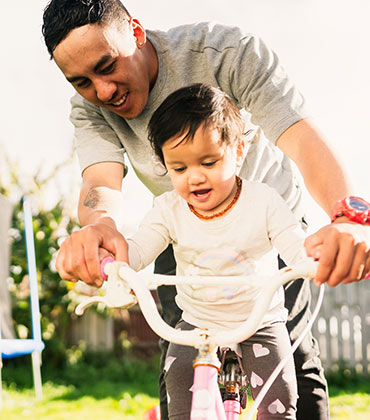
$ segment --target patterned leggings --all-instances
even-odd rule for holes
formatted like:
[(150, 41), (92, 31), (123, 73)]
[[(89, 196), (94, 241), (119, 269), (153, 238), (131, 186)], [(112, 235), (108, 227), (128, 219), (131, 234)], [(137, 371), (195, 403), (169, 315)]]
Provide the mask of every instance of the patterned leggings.
[[(247, 375), (253, 399), (255, 399), (264, 383), (282, 358), (287, 354), (291, 346), (285, 323), (277, 322), (256, 332), (252, 337), (240, 344), (244, 369)], [(169, 414), (169, 420), (189, 420), (192, 395), (190, 389), (193, 383), (193, 371), (192, 364), (198, 351), (191, 347), (178, 345), (171, 343), (168, 349), (165, 366), (165, 380), (166, 384)], [(293, 357), (291, 357), (274, 382), (258, 409), (257, 420), (296, 419), (297, 387)], [(192, 330), (193, 326), (181, 320), (175, 327), (184, 330)]]

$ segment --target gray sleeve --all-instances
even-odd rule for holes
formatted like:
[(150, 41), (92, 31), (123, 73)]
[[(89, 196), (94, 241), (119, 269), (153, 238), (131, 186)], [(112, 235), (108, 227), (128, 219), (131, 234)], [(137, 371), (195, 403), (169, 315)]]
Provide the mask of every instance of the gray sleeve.
[(229, 71), (229, 77), (232, 93), (237, 103), (251, 113), (251, 121), (262, 128), (267, 138), (274, 143), (285, 130), (298, 121), (308, 116), (303, 97), (294, 85), (280, 64), (277, 55), (265, 45), (263, 41), (257, 37), (251, 35), (247, 35), (240, 39), (237, 48), (233, 49)]
[(101, 112), (99, 107), (95, 106), (84, 99), (76, 93), (71, 100), (72, 109), (71, 110), (70, 119), (75, 128), (74, 137), (74, 143), (78, 155), (80, 166), (82, 173), (87, 167), (96, 163), (105, 162), (118, 162), (124, 164), (124, 149), (120, 141), (113, 130), (107, 122)]

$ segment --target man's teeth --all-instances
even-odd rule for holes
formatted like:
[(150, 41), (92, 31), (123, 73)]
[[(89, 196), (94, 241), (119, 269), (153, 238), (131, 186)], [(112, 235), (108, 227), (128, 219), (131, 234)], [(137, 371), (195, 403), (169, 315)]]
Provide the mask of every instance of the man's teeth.
[(115, 106), (119, 106), (124, 103), (127, 97), (127, 92), (122, 98), (122, 99), (112, 104)]

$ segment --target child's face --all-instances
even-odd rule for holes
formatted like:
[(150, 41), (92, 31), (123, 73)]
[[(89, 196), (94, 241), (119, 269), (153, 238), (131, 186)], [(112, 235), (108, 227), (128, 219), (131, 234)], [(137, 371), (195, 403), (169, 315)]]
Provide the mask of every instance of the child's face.
[(183, 136), (172, 138), (165, 143), (162, 148), (165, 163), (173, 185), (178, 193), (201, 214), (208, 215), (221, 211), (232, 201), (236, 191), (236, 172), (243, 159), (243, 144), (229, 146), (220, 143), (220, 134), (216, 129), (209, 127), (205, 129), (201, 125), (192, 140), (181, 142)]

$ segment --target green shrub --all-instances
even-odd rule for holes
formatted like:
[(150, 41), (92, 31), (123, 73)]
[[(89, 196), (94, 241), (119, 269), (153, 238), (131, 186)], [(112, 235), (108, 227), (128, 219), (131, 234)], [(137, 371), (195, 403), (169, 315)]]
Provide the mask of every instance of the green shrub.
[[(77, 221), (67, 210), (72, 207), (70, 197), (63, 197), (56, 189), (55, 180), (64, 176), (65, 172), (73, 173), (72, 159), (57, 166), (47, 177), (40, 175), (43, 171), (39, 169), (33, 177), (25, 176), (15, 162), (11, 162), (7, 157), (6, 152), (0, 153), (0, 193), (9, 198), (13, 205), (13, 214), (11, 228), (9, 233), (11, 246), (9, 287), (12, 303), (12, 314), (15, 333), (18, 338), (32, 338), (32, 333), (29, 292), (29, 283), (24, 230), (24, 219), (22, 201), (23, 196), (28, 195), (33, 206), (33, 224), (38, 286), (40, 304), (42, 337), (45, 343), (45, 349), (43, 355), (52, 366), (61, 366), (65, 364), (67, 345), (67, 337), (70, 315), (74, 308), (73, 301), (74, 294), (70, 292), (70, 284), (61, 279), (55, 269), (55, 262), (57, 251), (63, 238), (67, 236), (78, 226)], [(50, 203), (46, 209), (42, 204), (43, 198), (49, 197), (51, 192), (55, 204)]]

